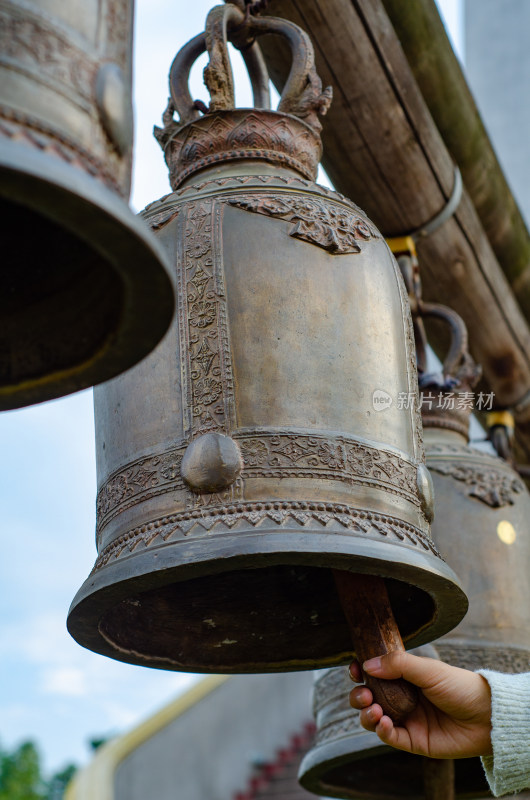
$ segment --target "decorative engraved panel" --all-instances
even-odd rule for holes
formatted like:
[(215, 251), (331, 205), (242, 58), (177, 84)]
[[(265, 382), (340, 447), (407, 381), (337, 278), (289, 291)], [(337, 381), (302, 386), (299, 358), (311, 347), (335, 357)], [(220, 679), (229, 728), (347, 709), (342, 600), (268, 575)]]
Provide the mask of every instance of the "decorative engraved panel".
[(220, 241), (220, 231), (222, 206), (212, 201), (201, 201), (189, 205), (185, 211), (183, 249), (178, 270), (178, 307), (181, 341), (185, 356), (182, 365), (183, 406), (186, 415), (185, 422), (186, 431), (195, 434), (213, 431), (228, 433), (233, 426), (234, 395), (221, 248), (215, 244)]
[(512, 477), (487, 465), (482, 466), (455, 462), (439, 461), (429, 458), (428, 466), (431, 471), (452, 477), (466, 486), (466, 495), (475, 498), (494, 508), (499, 508), (509, 505), (513, 505), (517, 499), (517, 495), (525, 491), (525, 486), (521, 480)]
[(170, 183), (175, 190), (190, 175), (209, 166), (236, 159), (258, 159), (295, 169), (307, 178), (315, 178), (322, 150), (320, 136), (306, 124), (292, 117), (261, 109), (255, 112), (247, 109), (239, 109), (209, 114), (183, 126), (174, 120), (175, 108), (171, 99), (163, 115), (164, 128), (155, 127), (155, 136), (163, 149), (170, 172)]
[(315, 739), (315, 747), (331, 740), (334, 741), (343, 737), (358, 733), (369, 735), (361, 725), (359, 712), (352, 709), (350, 709), (341, 715), (337, 715), (330, 723), (321, 727), (317, 732)]
[[(147, 205), (142, 214), (150, 225), (154, 214), (169, 217), (175, 214), (176, 206), (182, 199), (192, 198), (205, 190), (209, 193), (213, 193), (218, 197), (223, 196), (215, 189), (228, 190), (232, 189), (237, 190), (241, 187), (249, 185), (252, 190), (256, 190), (256, 184), (261, 184), (272, 189), (301, 189), (312, 197), (319, 200), (325, 197), (347, 206), (350, 212), (363, 218), (366, 223), (367, 218), (363, 211), (349, 199), (340, 193), (297, 176), (275, 175), (243, 175), (211, 179), (197, 183), (192, 183)], [(227, 200), (230, 194), (226, 194), (223, 199)]]
[(416, 477), (416, 466), (397, 455), (341, 436), (329, 437), (316, 435), (312, 436), (288, 433), (271, 434), (259, 433), (239, 433), (234, 436), (239, 443), (244, 464), (244, 477), (312, 477), (334, 479), (352, 483), (363, 482), (395, 492), (418, 504)]
[(315, 716), (325, 707), (337, 699), (346, 698), (353, 686), (348, 674), (348, 669), (346, 666), (327, 670), (322, 676), (317, 678), (314, 685), (313, 694), (313, 712)]
[(162, 454), (140, 459), (127, 465), (123, 469), (112, 475), (99, 491), (97, 499), (97, 525), (98, 531), (111, 520), (117, 514), (142, 501), (167, 492), (177, 490), (187, 491), (180, 474), (180, 467), (186, 444), (167, 451)]
[(0, 45), (1, 61), (16, 64), (19, 70), (27, 70), (38, 79), (50, 82), (53, 89), (57, 83), (69, 94), (73, 91), (84, 98), (89, 99), (93, 96), (93, 82), (97, 66), (96, 62), (87, 57), (87, 53), (77, 47), (43, 18), (29, 12), (22, 14), (9, 4), (1, 4), (0, 9)]
[(471, 670), (490, 669), (498, 672), (517, 673), (530, 672), (530, 650), (501, 645), (489, 647), (469, 644), (453, 644), (442, 639), (436, 642), (436, 648), (441, 660), (452, 665)]
[(130, 55), (132, 51), (132, 29), (133, 3), (129, 0), (106, 0), (106, 34), (107, 38), (106, 47), (107, 56), (115, 61), (123, 68), (127, 68), (130, 63)]
[(398, 285), (401, 303), (402, 315), (404, 321), (407, 353), (408, 357), (408, 389), (413, 405), (412, 410), (414, 417), (414, 453), (418, 461), (425, 463), (425, 454), (423, 436), (423, 428), (419, 395), (416, 348), (413, 326), (408, 297), (403, 277), (397, 263), (394, 269)]
[(263, 195), (233, 198), (228, 199), (230, 204), (251, 212), (262, 214), (293, 223), (289, 236), (314, 244), (335, 254), (357, 253), (361, 252), (360, 243), (373, 238), (381, 238), (379, 231), (364, 217), (341, 205), (314, 197), (291, 195), (283, 193), (279, 195)]
[[(240, 447), (244, 465), (242, 478), (278, 478), (295, 477), (318, 478), (373, 486), (403, 497), (418, 506), (415, 465), (395, 454), (343, 437), (307, 436), (289, 433), (240, 433), (232, 434)], [(180, 476), (180, 466), (187, 443), (183, 443), (179, 446), (128, 464), (110, 477), (100, 490), (97, 501), (98, 531), (117, 514), (137, 503), (154, 496), (175, 490), (186, 491), (188, 504), (199, 499), (189, 493)], [(200, 505), (234, 500), (233, 496), (216, 498), (210, 495), (200, 496)], [(205, 369), (212, 365), (214, 357), (210, 352), (199, 353), (198, 358), (206, 362)], [(243, 490), (239, 480), (239, 496)]]

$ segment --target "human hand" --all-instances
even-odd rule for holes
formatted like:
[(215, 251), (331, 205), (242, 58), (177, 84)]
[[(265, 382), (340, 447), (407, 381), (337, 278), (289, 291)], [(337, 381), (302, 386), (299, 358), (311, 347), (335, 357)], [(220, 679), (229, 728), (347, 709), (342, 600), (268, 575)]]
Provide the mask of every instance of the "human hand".
[[(399, 726), (395, 726), (390, 718), (384, 715), (380, 706), (373, 703), (372, 693), (367, 686), (357, 687), (350, 692), (350, 706), (361, 710), (360, 719), (364, 729), (375, 731), (383, 742), (400, 750), (435, 758), (464, 758), (491, 754), (491, 697), (489, 685), (482, 676), (467, 670), (454, 667), (434, 659), (415, 656), (409, 653), (397, 651), (365, 662), (363, 666), (364, 672), (379, 679), (403, 678), (420, 689), (418, 705)], [(363, 681), (359, 663), (355, 661), (350, 665), (350, 677), (357, 682)]]

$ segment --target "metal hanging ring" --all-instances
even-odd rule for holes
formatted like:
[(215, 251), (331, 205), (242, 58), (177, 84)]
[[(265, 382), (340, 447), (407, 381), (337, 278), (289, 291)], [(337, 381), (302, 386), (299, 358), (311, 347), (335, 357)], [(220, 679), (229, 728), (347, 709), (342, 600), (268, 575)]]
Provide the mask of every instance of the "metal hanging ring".
[(461, 173), (458, 166), (454, 166), (454, 177), (452, 193), (449, 199), (445, 205), (430, 221), (408, 234), (415, 240), (427, 237), (434, 232), (453, 216), (460, 202), (463, 191), (463, 183)]
[(234, 109), (235, 104), (233, 75), (228, 54), (227, 43), (233, 39), (243, 55), (252, 85), (255, 107), (270, 109), (269, 76), (258, 42), (248, 45), (252, 38), (269, 33), (277, 34), (287, 39), (292, 53), (292, 65), (278, 107), (279, 112), (293, 114), (304, 118), (308, 116), (307, 90), (312, 90), (315, 112), (323, 113), (332, 96), (328, 90), (321, 94), (321, 84), (315, 70), (313, 47), (307, 34), (288, 20), (271, 17), (262, 18), (248, 15), (237, 6), (231, 3), (214, 7), (208, 14), (205, 32), (195, 37), (179, 51), (170, 67), (170, 85), (171, 97), (182, 126), (201, 116), (190, 95), (188, 81), (193, 62), (207, 49), (211, 60), (205, 70), (205, 82), (211, 96), (210, 111)]
[(189, 90), (189, 74), (195, 61), (206, 49), (204, 32), (195, 36), (181, 48), (175, 57), (170, 67), (169, 82), (172, 102), (179, 116), (180, 123), (185, 124), (199, 118), (200, 112), (196, 107)]
[[(173, 61), (170, 69), (169, 78), (171, 97), (181, 125), (186, 124), (200, 117), (201, 115), (189, 91), (189, 75), (194, 62), (207, 50), (206, 37), (204, 32), (191, 39), (178, 53)], [(269, 76), (264, 59), (258, 44), (255, 43), (241, 52), (250, 78), (253, 95), (253, 101), (256, 108), (270, 109)]]
[(422, 318), (429, 317), (433, 317), (441, 319), (449, 326), (451, 334), (451, 342), (449, 351), (444, 360), (443, 365), (444, 375), (449, 375), (455, 377), (462, 364), (471, 359), (468, 350), (468, 334), (466, 326), (461, 317), (453, 310), (441, 304), (420, 302), (418, 309), (418, 316)]

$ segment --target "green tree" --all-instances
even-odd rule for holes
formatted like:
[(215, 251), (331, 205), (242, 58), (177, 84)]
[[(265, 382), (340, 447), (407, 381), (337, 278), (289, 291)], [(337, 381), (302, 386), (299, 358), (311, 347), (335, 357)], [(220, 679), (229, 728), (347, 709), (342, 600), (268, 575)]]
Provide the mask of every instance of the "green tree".
[(98, 749), (109, 741), (110, 736), (100, 737), (90, 739), (89, 744), (90, 748), (94, 751), (98, 750)]
[(35, 746), (32, 742), (25, 742), (11, 753), (0, 751), (0, 800), (46, 800), (47, 794), (45, 785), (41, 775), (39, 755)]
[(46, 798), (46, 800), (63, 800), (65, 790), (68, 784), (77, 770), (75, 765), (71, 764), (62, 770), (53, 775), (48, 784)]
[(42, 776), (39, 756), (36, 746), (31, 742), (25, 742), (11, 753), (0, 749), (0, 800), (63, 800), (66, 787), (76, 771), (76, 766), (72, 764), (54, 774), (50, 780), (46, 781)]

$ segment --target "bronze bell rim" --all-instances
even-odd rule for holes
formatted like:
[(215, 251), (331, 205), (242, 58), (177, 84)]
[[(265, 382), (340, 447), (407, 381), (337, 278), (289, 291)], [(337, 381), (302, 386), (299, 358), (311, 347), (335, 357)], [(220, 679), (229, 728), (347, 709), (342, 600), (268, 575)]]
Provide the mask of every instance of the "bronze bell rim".
[[(122, 292), (120, 316), (114, 328), (86, 359), (77, 364), (0, 388), (0, 410), (8, 410), (58, 398), (109, 380), (128, 369), (150, 353), (166, 333), (173, 315), (175, 303), (167, 258), (143, 221), (132, 212), (124, 199), (86, 171), (59, 158), (44, 157), (39, 151), (13, 141), (0, 141), (0, 197), (5, 201), (33, 211), (62, 228), (101, 255), (103, 262), (119, 279)], [(98, 237), (89, 234), (95, 229)]]
[[(204, 542), (200, 540), (183, 542), (180, 546), (174, 542), (140, 552), (134, 550), (131, 554), (92, 573), (74, 597), (68, 614), (67, 627), (73, 638), (85, 648), (123, 662), (167, 670), (203, 673), (222, 672), (228, 674), (239, 674), (243, 672), (272, 672), (314, 669), (348, 663), (351, 658), (351, 649), (322, 658), (282, 662), (243, 669), (226, 664), (208, 667), (201, 663), (181, 663), (118, 649), (101, 631), (102, 617), (123, 601), (141, 592), (164, 588), (193, 579), (275, 566), (298, 566), (331, 569), (346, 569), (345, 556), (351, 556), (350, 571), (380, 575), (427, 594), (434, 611), (433, 617), (405, 639), (407, 649), (432, 641), (455, 627), (467, 612), (468, 600), (454, 571), (440, 558), (431, 553), (407, 547), (396, 548), (394, 561), (388, 561), (388, 542), (345, 535), (331, 537), (328, 531), (308, 533), (283, 527), (281, 532), (249, 532), (238, 530), (236, 534), (212, 537), (208, 560), (204, 559)], [(397, 564), (399, 568), (399, 582), (393, 573)], [(336, 549), (330, 546), (330, 538), (339, 539), (335, 544)], [(237, 554), (234, 554), (234, 541), (237, 541)]]
[[(299, 768), (298, 781), (303, 788), (317, 796), (334, 797), (344, 800), (358, 800), (375, 797), (374, 793), (366, 790), (364, 786), (368, 787), (368, 778), (350, 788), (328, 782), (326, 778), (333, 770), (345, 765), (353, 765), (357, 762), (369, 762), (374, 758), (378, 758), (378, 768), (384, 771), (385, 767), (396, 776), (396, 781), (399, 785), (399, 777), (396, 773), (396, 767), (407, 766), (407, 762), (416, 763), (415, 773), (422, 784), (422, 762), (425, 757), (397, 750), (380, 741), (377, 734), (361, 729), (361, 733), (351, 733), (341, 739), (323, 743), (311, 749), (303, 758)], [(489, 795), (483, 769), (479, 757), (468, 759), (455, 759), (455, 781), (454, 785), (456, 798), (480, 798), (484, 800)], [(407, 794), (386, 792), (375, 789), (383, 800), (425, 800), (425, 793), (422, 785), (419, 791), (412, 791), (407, 787)], [(470, 783), (469, 768), (472, 767), (474, 777)], [(482, 787), (476, 783), (480, 778), (483, 783)], [(384, 763), (385, 757), (391, 760)]]
[(342, 765), (352, 763), (359, 759), (368, 759), (386, 752), (396, 752), (390, 746), (386, 745), (378, 738), (377, 734), (361, 729), (362, 733), (354, 735), (350, 734), (342, 739), (323, 743), (313, 748), (306, 753), (300, 764), (298, 772), (298, 780), (301, 786), (308, 791), (319, 796), (346, 798), (357, 798), (362, 797), (358, 789), (349, 790), (345, 787), (335, 787), (323, 779), (332, 769)]

